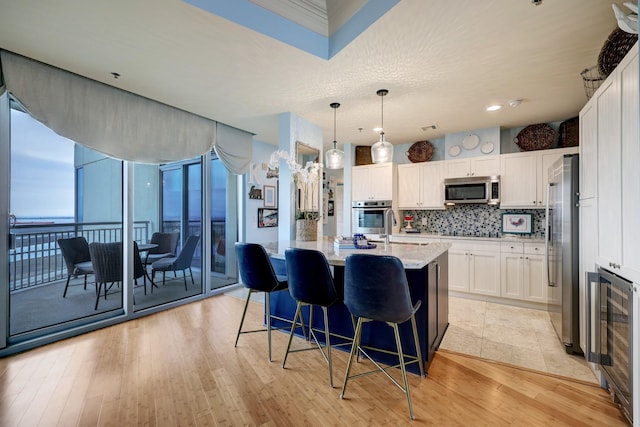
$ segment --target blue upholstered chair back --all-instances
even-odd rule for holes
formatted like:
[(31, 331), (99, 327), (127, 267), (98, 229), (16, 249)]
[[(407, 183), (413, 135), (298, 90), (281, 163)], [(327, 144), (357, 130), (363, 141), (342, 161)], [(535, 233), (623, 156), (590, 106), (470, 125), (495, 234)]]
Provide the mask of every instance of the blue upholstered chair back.
[[(279, 282), (268, 255), (265, 250), (261, 245), (253, 243), (246, 243), (236, 242), (235, 247), (239, 268), (241, 280), (247, 288), (262, 292), (269, 292), (275, 289), (279, 286)], [(281, 281), (287, 279), (281, 277)]]
[(391, 256), (380, 256), (364, 254), (352, 254), (346, 257), (344, 287), (344, 302), (351, 314), (357, 317), (362, 317), (370, 319), (388, 322), (401, 323), (409, 319), (414, 312), (414, 308), (411, 302), (407, 280), (403, 265), (398, 258)]
[(289, 285), (289, 291), (292, 297), (297, 301), (310, 304), (323, 306), (327, 307), (342, 299), (342, 294), (337, 292), (334, 282), (327, 260), (323, 253), (316, 250), (293, 248), (288, 248), (285, 251), (287, 273)]

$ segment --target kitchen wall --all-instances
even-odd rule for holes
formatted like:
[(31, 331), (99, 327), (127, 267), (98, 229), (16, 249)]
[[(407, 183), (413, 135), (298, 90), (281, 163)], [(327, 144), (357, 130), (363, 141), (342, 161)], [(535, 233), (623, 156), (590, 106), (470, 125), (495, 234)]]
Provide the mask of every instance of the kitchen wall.
[[(501, 230), (502, 213), (529, 213), (533, 215), (532, 231), (534, 237), (543, 237), (545, 227), (545, 211), (541, 209), (503, 209), (493, 206), (478, 204), (456, 205), (443, 210), (411, 210), (401, 211), (401, 218), (408, 214), (413, 215), (412, 227), (427, 233), (436, 233), (485, 236), (494, 237), (500, 235)], [(426, 225), (422, 225), (422, 219), (426, 219)], [(402, 227), (406, 226), (406, 222), (402, 220)]]
[(245, 234), (247, 242), (264, 243), (278, 240), (278, 227), (258, 227), (258, 213), (260, 208), (265, 209), (264, 204), (264, 199), (251, 198), (249, 194), (251, 188), (259, 190), (264, 197), (264, 185), (274, 186), (278, 189), (278, 178), (268, 176), (268, 167), (266, 166), (272, 153), (277, 149), (277, 147), (254, 139), (253, 144), (252, 162), (248, 173), (243, 176), (245, 190), (243, 195), (245, 212)]

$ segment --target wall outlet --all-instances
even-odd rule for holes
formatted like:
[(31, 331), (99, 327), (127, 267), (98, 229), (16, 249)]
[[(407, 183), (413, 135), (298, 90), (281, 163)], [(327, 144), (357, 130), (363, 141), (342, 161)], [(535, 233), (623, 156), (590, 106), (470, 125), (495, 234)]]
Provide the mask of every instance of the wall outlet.
[(427, 224), (427, 218), (423, 218), (425, 217), (421, 218), (421, 224), (422, 226), (426, 226)]

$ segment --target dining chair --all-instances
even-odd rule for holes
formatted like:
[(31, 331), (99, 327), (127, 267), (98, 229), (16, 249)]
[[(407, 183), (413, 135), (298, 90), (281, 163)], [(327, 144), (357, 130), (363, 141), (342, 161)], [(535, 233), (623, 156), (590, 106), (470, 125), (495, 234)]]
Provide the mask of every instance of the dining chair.
[[(330, 333), (329, 328), (328, 308), (343, 299), (343, 290), (336, 288), (330, 268), (325, 255), (321, 252), (316, 250), (295, 248), (287, 248), (285, 252), (285, 256), (288, 280), (288, 289), (291, 296), (297, 303), (296, 310), (290, 332), (289, 339), (283, 362), (284, 369), (289, 353), (319, 349), (329, 368), (329, 385), (333, 388), (333, 375)], [(307, 347), (291, 350), (291, 345), (298, 323), (304, 329), (304, 321), (302, 309), (305, 305), (309, 307), (309, 340), (313, 339), (317, 347)], [(325, 343), (321, 344), (315, 335), (313, 325), (313, 314), (314, 306), (320, 306), (323, 312)]]
[(149, 265), (160, 259), (170, 257), (175, 257), (178, 245), (180, 232), (154, 232), (151, 237), (149, 243), (159, 245), (148, 250), (144, 260), (144, 266)]
[(94, 273), (89, 250), (89, 245), (84, 237), (78, 237), (57, 239), (57, 242), (66, 265), (67, 273), (67, 278), (65, 288), (63, 294), (63, 298), (65, 297), (69, 286), (71, 277), (76, 277), (81, 274), (84, 275), (84, 288), (86, 291), (87, 281), (87, 276)]
[(107, 300), (107, 294), (114, 284), (122, 281), (123, 274), (122, 259), (122, 245), (120, 242), (110, 243), (104, 243), (94, 242), (89, 244), (89, 249), (94, 270), (96, 285), (96, 300), (94, 310), (97, 310), (102, 290), (104, 288), (104, 299)]
[(188, 269), (190, 273), (192, 284), (195, 284), (191, 267), (192, 259), (200, 238), (200, 236), (194, 235), (190, 235), (187, 239), (180, 253), (177, 257), (168, 257), (162, 258), (152, 263), (151, 281), (155, 280), (155, 271), (162, 271), (163, 275), (163, 286), (165, 282), (166, 271), (182, 271), (183, 275), (185, 290), (187, 290), (186, 270)]
[[(147, 284), (146, 286), (147, 273), (142, 261), (140, 253), (137, 242), (134, 241), (133, 265), (134, 271), (134, 280), (135, 286), (139, 286), (137, 281), (139, 278), (143, 278), (144, 294), (145, 296), (147, 293)], [(134, 305), (135, 303), (135, 294), (134, 296)], [(153, 280), (151, 284), (153, 287)]]
[[(235, 242), (235, 249), (238, 262), (240, 277), (244, 286), (249, 290), (246, 300), (242, 316), (235, 341), (234, 347), (237, 347), (239, 338), (241, 334), (267, 331), (268, 347), (268, 360), (272, 361), (271, 331), (284, 328), (272, 328), (271, 324), (272, 318), (280, 320), (285, 320), (271, 314), (271, 293), (288, 289), (287, 275), (277, 274), (264, 247), (255, 243), (249, 243)], [(265, 308), (266, 328), (243, 331), (242, 329), (248, 307), (252, 294), (256, 292), (265, 292)]]
[[(405, 393), (411, 419), (414, 419), (410, 392), (405, 364), (418, 362), (421, 376), (424, 377), (424, 367), (418, 338), (415, 315), (421, 304), (420, 300), (412, 304), (406, 275), (403, 264), (397, 257), (389, 256), (379, 256), (367, 254), (351, 254), (345, 259), (344, 296), (344, 303), (353, 316), (358, 318), (357, 324), (340, 398), (344, 398), (348, 380), (373, 373), (380, 369), (393, 383)], [(354, 354), (358, 352), (371, 360), (361, 343), (363, 324), (372, 321), (384, 322), (393, 328), (397, 350), (399, 364), (385, 368), (374, 362), (377, 369), (351, 376), (350, 375)], [(398, 325), (407, 321), (411, 321), (416, 351), (416, 356), (404, 355)], [(402, 385), (386, 371), (392, 368), (400, 366), (404, 385)], [(411, 360), (406, 363), (405, 359)]]

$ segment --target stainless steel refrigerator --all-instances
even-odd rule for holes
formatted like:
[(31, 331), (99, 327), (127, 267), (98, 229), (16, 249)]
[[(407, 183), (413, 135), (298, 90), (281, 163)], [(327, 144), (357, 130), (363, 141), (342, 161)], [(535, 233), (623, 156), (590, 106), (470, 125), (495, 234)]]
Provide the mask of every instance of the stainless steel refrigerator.
[(553, 327), (568, 353), (581, 355), (579, 325), (579, 229), (578, 216), (579, 176), (578, 171), (579, 163), (577, 154), (564, 155), (549, 168), (548, 175), (546, 218), (547, 272), (548, 308)]

